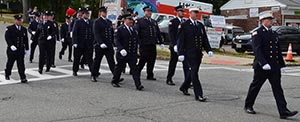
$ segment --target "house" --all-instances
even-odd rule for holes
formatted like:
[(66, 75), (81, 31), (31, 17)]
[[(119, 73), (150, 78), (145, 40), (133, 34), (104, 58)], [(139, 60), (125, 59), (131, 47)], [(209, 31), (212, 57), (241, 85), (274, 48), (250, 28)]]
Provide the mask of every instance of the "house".
[(226, 23), (242, 27), (245, 31), (249, 31), (255, 28), (259, 25), (258, 16), (260, 12), (267, 11), (267, 10), (272, 11), (275, 18), (274, 21), (274, 25), (283, 25), (300, 27), (300, 0), (231, 0), (225, 4), (220, 8), (221, 12), (221, 16), (222, 15), (226, 17)]

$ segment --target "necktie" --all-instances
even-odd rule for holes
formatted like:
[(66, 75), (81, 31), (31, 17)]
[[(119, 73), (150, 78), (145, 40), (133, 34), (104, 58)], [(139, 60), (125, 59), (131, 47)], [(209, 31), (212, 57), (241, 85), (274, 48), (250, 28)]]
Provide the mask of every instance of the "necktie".
[(129, 32), (131, 36), (132, 34), (132, 32), (130, 27), (127, 27), (127, 28)]

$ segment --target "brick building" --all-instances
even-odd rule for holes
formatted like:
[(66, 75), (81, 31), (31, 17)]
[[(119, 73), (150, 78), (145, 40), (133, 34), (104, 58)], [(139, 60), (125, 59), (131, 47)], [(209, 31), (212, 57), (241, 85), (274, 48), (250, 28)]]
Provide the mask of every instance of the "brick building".
[(259, 13), (265, 11), (270, 10), (273, 12), (275, 19), (275, 25), (280, 25), (295, 26), (300, 27), (300, 0), (231, 0), (225, 4), (220, 8), (221, 10), (221, 15), (225, 16), (226, 18), (226, 23), (229, 24), (242, 27), (245, 31), (249, 31), (255, 28), (259, 25), (258, 17)]

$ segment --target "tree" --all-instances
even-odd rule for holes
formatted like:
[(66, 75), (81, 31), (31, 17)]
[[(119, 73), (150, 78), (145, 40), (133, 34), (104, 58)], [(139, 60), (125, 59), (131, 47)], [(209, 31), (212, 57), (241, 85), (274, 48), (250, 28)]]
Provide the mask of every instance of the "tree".
[(209, 3), (213, 4), (213, 14), (218, 15), (220, 14), (220, 7), (229, 1), (230, 0), (193, 0), (196, 1), (202, 2)]
[(29, 14), (28, 16), (27, 12), (29, 8), (29, 4), (28, 6), (29, 3), (28, 0), (22, 0), (23, 8), (23, 19), (25, 23), (28, 23), (29, 21)]

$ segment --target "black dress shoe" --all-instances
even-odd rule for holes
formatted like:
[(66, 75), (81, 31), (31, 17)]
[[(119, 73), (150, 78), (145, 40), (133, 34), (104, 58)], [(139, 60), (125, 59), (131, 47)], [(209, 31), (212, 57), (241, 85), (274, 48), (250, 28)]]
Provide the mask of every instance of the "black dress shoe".
[(244, 108), (245, 112), (249, 114), (256, 114), (255, 110), (251, 107), (252, 108)]
[(42, 70), (38, 70), (39, 74), (43, 74), (43, 71)]
[(152, 77), (147, 77), (147, 80), (156, 80), (156, 78)]
[(26, 79), (21, 79), (21, 83), (28, 83), (28, 80)]
[(68, 61), (69, 62), (73, 62), (70, 58)]
[(120, 78), (119, 81), (119, 82), (123, 82), (124, 80), (124, 78)]
[(73, 72), (73, 76), (78, 76), (77, 72)]
[(45, 72), (50, 72), (50, 68), (47, 68)]
[(189, 96), (190, 96), (190, 93), (188, 93), (188, 90), (185, 90), (181, 88), (179, 89), (184, 95)]
[(281, 119), (288, 119), (286, 118), (294, 116), (299, 113), (298, 112), (298, 111), (287, 111), (282, 114), (280, 116)]
[(118, 84), (120, 83), (111, 82), (112, 86), (115, 87), (122, 87)]
[(56, 68), (56, 66), (54, 65), (50, 66), (53, 68)]
[(85, 68), (84, 64), (81, 64), (81, 68), (84, 69), (85, 69)]
[(97, 80), (95, 76), (92, 76), (91, 79), (92, 82), (97, 82)]
[(62, 60), (62, 54), (59, 54), (59, 59)]
[(168, 85), (174, 86), (176, 84), (171, 80), (167, 80), (166, 83)]
[(198, 101), (202, 102), (206, 102), (207, 98), (205, 97), (199, 97), (201, 96), (194, 98)]
[(96, 75), (96, 77), (99, 77), (101, 74), (99, 71)]
[(7, 80), (10, 80), (10, 77), (9, 76), (5, 76), (6, 81)]
[(137, 86), (137, 90), (142, 91), (143, 91), (144, 87), (145, 86), (139, 85), (141, 86)]

